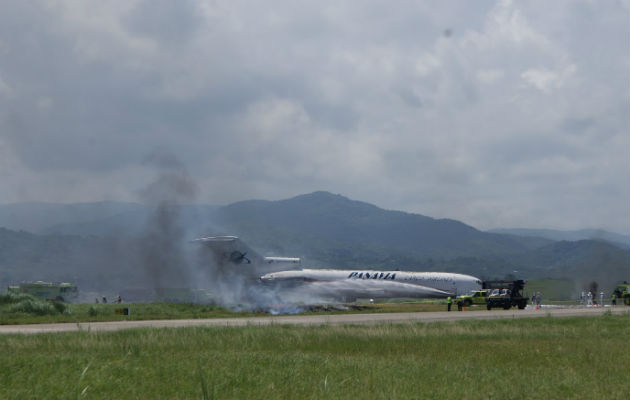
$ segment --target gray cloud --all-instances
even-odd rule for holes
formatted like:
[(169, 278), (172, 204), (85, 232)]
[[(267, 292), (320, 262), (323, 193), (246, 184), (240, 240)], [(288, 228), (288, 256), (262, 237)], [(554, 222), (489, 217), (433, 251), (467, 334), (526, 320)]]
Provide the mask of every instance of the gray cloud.
[(168, 0), (143, 0), (135, 3), (130, 11), (121, 21), (124, 26), (130, 31), (141, 35), (145, 35), (156, 41), (173, 45), (182, 45), (182, 42), (187, 42), (192, 39), (197, 31), (205, 22), (201, 14), (202, 9), (195, 1), (189, 0), (182, 0), (177, 2), (173, 2)]
[(628, 1), (597, 3), (586, 1), (527, 2), (493, 1), (438, 4), (431, 2), (296, 3), (288, 0), (270, 3), (189, 1), (141, 1), (101, 3), (52, 1), (36, 6), (26, 2), (8, 2), (0, 15), (0, 175), (3, 185), (0, 202), (31, 200), (60, 201), (133, 200), (153, 174), (145, 158), (156, 149), (167, 149), (182, 162), (199, 187), (197, 202), (224, 203), (253, 197), (277, 199), (324, 188), (382, 206), (440, 217), (457, 218), (481, 228), (508, 226), (567, 228), (600, 227), (628, 232), (630, 189), (628, 118)]

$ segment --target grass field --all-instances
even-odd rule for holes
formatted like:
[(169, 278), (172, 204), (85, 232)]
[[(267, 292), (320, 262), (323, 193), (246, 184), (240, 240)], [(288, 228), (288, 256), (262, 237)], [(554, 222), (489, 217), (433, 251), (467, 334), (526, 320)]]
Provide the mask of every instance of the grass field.
[(0, 399), (84, 398), (89, 399), (173, 399), (216, 398), (241, 399), (330, 398), (334, 399), (363, 398), (389, 399), (402, 398), (438, 399), (594, 399), (627, 399), (630, 393), (628, 366), (630, 362), (630, 321), (627, 316), (605, 316), (592, 318), (548, 318), (399, 325), (302, 327), (289, 326), (158, 329), (139, 329), (105, 333), (87, 332), (52, 334), (0, 336), (1, 367), (0, 372)]
[[(19, 307), (16, 306), (14, 296), (7, 294), (0, 294), (0, 325), (63, 322), (90, 322), (127, 320), (170, 319), (186, 319), (232, 317), (247, 317), (257, 315), (267, 315), (267, 312), (236, 312), (219, 306), (193, 304), (153, 303), (93, 304), (50, 304), (32, 298)], [(370, 313), (393, 312), (415, 312), (445, 311), (447, 302), (443, 299), (399, 299), (377, 300), (373, 305), (364, 299), (346, 311), (338, 310), (327, 310), (326, 313), (363, 312)], [(574, 284), (569, 281), (549, 280), (532, 280), (527, 283), (525, 293), (528, 297), (533, 292), (543, 292), (543, 304), (551, 304), (572, 305), (577, 304), (577, 300), (567, 300), (574, 289)], [(127, 306), (131, 311), (131, 315), (118, 315), (115, 310)], [(310, 311), (305, 309), (300, 313), (307, 314), (323, 311)], [(20, 293), (19, 297), (30, 297)], [(485, 308), (476, 306), (472, 309), (481, 309)]]
[[(266, 312), (235, 312), (219, 306), (192, 304), (159, 303), (107, 304), (69, 304), (49, 303), (35, 299), (25, 295), (18, 295), (19, 299), (9, 299), (7, 295), (0, 295), (0, 325), (64, 322), (88, 322), (130, 320), (187, 319), (233, 317), (247, 317), (259, 315), (270, 315)], [(356, 312), (401, 312), (424, 311), (442, 311), (446, 310), (446, 305), (431, 300), (421, 302), (361, 304), (347, 310), (309, 311), (305, 309), (301, 314), (311, 314), (319, 312), (333, 313)], [(117, 315), (116, 310), (124, 307), (130, 308), (130, 315)], [(29, 307), (16, 307), (17, 300), (21, 300)], [(59, 311), (53, 306), (63, 306), (63, 310)]]
[[(67, 304), (64, 312), (39, 315), (31, 312), (10, 312), (0, 307), (0, 325), (15, 324), (47, 323), (58, 322), (87, 322), (129, 320), (164, 319), (176, 319), (213, 318), (243, 316), (252, 316), (254, 313), (243, 313), (233, 312), (220, 307), (188, 304), (158, 303), (141, 303), (135, 304)], [(127, 316), (116, 313), (116, 310), (127, 306), (132, 314)]]

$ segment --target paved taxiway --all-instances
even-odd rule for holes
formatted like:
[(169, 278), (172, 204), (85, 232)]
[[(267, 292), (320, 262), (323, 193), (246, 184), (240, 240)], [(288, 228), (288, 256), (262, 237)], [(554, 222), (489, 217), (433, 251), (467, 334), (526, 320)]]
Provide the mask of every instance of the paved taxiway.
[(18, 333), (27, 334), (59, 332), (84, 331), (95, 332), (147, 327), (162, 328), (169, 328), (193, 326), (253, 326), (276, 325), (370, 324), (383, 323), (398, 323), (452, 321), (471, 319), (484, 320), (502, 318), (526, 318), (547, 317), (598, 316), (607, 312), (630, 316), (630, 308), (622, 306), (599, 308), (555, 308), (536, 310), (514, 310), (472, 311), (397, 313), (359, 314), (319, 315), (291, 315), (256, 317), (176, 320), (115, 321), (108, 322), (70, 323), (36, 324), (28, 325), (0, 325), (0, 334)]

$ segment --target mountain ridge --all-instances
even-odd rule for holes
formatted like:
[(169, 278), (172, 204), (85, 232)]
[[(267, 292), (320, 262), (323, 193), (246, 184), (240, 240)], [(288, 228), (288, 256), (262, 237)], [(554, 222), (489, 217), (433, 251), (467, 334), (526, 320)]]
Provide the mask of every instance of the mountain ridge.
[(576, 241), (588, 239), (601, 240), (619, 244), (626, 248), (630, 248), (630, 235), (623, 235), (615, 232), (611, 232), (601, 229), (558, 230), (552, 229), (520, 228), (497, 228), (486, 231), (492, 233), (507, 234), (520, 236), (539, 237), (557, 241)]
[[(482, 231), (456, 220), (432, 218), (424, 215), (383, 209), (371, 204), (321, 191), (276, 201), (248, 200), (221, 206), (187, 205), (167, 207), (166, 211), (135, 203), (79, 205), (80, 212), (73, 216), (71, 205), (59, 206), (60, 215), (47, 215), (46, 222), (55, 222), (53, 226), (40, 226), (42, 232), (25, 236), (8, 229), (1, 231), (4, 243), (0, 243), (0, 274), (25, 279), (52, 279), (55, 271), (65, 271), (76, 276), (85, 275), (87, 284), (101, 276), (116, 275), (116, 281), (125, 281), (128, 276), (139, 276), (137, 263), (143, 261), (134, 248), (143, 245), (142, 235), (160, 235), (155, 229), (165, 222), (173, 228), (170, 240), (183, 241), (197, 237), (223, 234), (239, 236), (253, 248), (266, 255), (301, 256), (308, 267), (405, 269), (468, 273), (483, 278), (501, 278), (515, 273), (526, 279), (552, 277), (577, 279), (583, 284), (585, 280), (597, 280), (604, 283), (627, 279), (629, 251), (609, 242), (584, 240), (574, 242), (556, 241), (545, 238)], [(49, 214), (55, 207), (49, 204), (44, 207)], [(0, 205), (0, 225), (4, 214)], [(12, 222), (19, 221), (14, 213)]]

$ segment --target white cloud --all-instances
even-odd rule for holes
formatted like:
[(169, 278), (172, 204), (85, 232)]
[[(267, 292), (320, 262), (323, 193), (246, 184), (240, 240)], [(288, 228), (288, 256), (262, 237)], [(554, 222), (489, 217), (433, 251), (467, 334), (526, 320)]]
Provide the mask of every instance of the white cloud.
[(565, 67), (562, 71), (558, 72), (543, 68), (537, 69), (529, 69), (522, 73), (521, 76), (526, 82), (528, 84), (545, 93), (549, 93), (553, 89), (557, 89), (563, 87), (571, 78), (575, 74), (576, 66), (572, 64)]
[[(444, 3), (406, 1), (390, 4), (375, 1), (342, 3), (327, 1), (317, 3), (225, 1), (142, 1), (80, 3), (69, 1), (49, 1), (44, 8), (20, 1), (6, 6), (0, 16), (0, 138), (13, 178), (4, 182), (0, 201), (132, 199), (146, 173), (139, 164), (155, 148), (167, 148), (185, 162), (201, 186), (200, 202), (219, 203), (258, 197), (276, 199), (323, 188), (390, 208), (460, 219), (479, 227), (530, 225), (534, 219), (546, 227), (600, 226), (627, 231), (629, 193), (628, 133), (628, 2), (547, 1), (492, 1)], [(595, 204), (606, 205), (596, 216), (588, 211)], [(569, 194), (580, 199), (565, 207)]]

